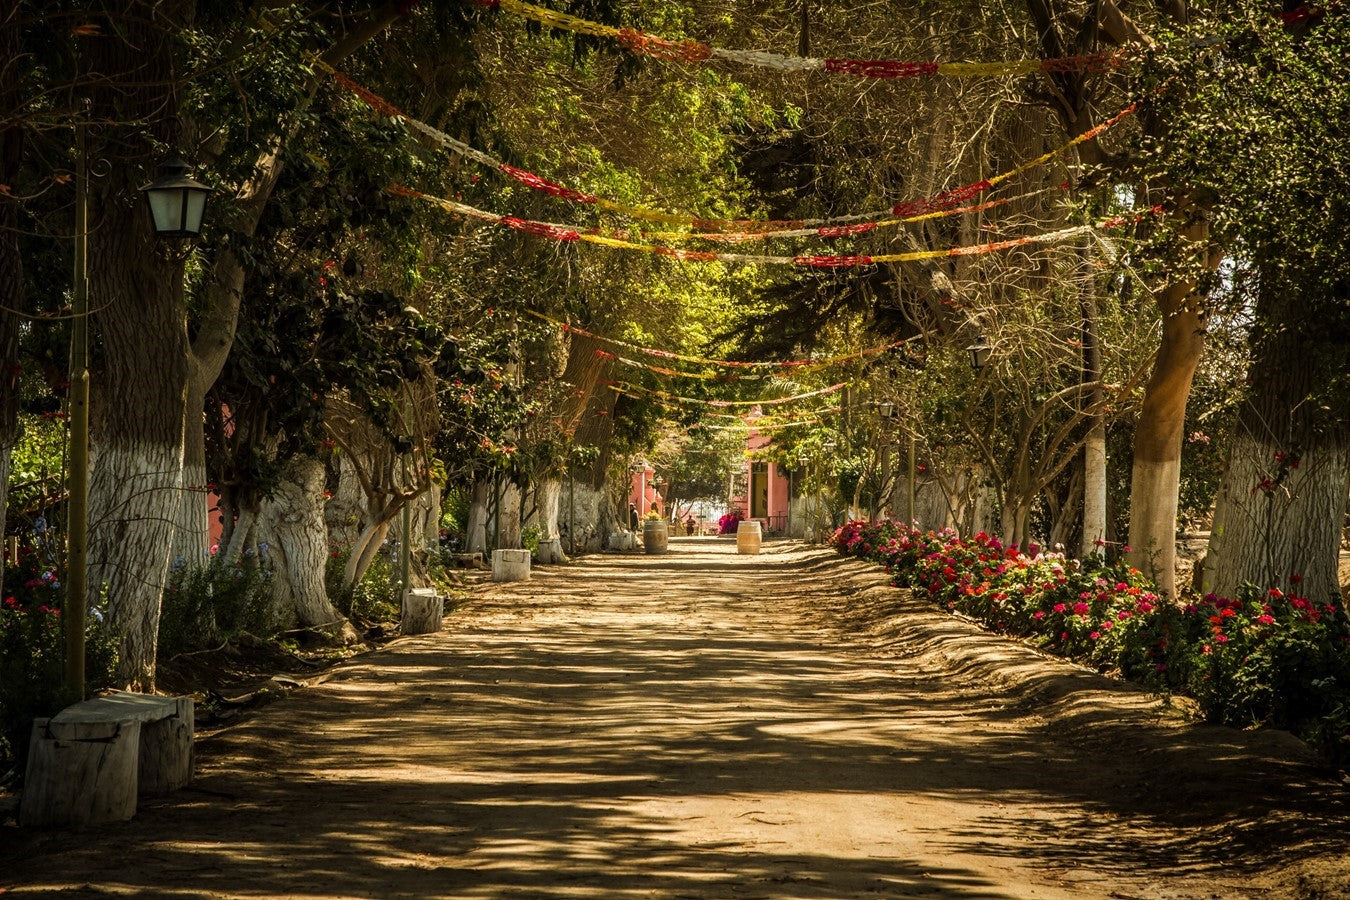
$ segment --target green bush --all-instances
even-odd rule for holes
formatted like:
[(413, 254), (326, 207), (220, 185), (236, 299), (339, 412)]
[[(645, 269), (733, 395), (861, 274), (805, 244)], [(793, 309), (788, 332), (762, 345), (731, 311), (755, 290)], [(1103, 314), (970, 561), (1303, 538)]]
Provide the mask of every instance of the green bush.
[(350, 555), (350, 548), (341, 548), (331, 551), (325, 575), (329, 598), (337, 609), (350, 618), (376, 622), (386, 622), (396, 620), (401, 614), (400, 588), (395, 562), (387, 552), (382, 551), (377, 553), (360, 582), (352, 589), (343, 585), (343, 574)]
[(541, 530), (536, 526), (531, 525), (524, 528), (521, 533), (522, 546), (534, 556), (538, 554), (538, 548), (541, 537)]
[(274, 611), (272, 570), (251, 556), (238, 565), (228, 564), (219, 556), (212, 556), (205, 565), (190, 566), (177, 563), (170, 573), (169, 583), (164, 592), (160, 618), (158, 656), (162, 661), (182, 652), (214, 646), (245, 631), (262, 639), (274, 636), (282, 626)]

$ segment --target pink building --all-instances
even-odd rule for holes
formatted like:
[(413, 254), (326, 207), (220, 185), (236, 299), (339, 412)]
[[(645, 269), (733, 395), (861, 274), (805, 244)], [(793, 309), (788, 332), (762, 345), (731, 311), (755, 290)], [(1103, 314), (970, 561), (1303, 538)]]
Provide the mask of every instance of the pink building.
[(628, 502), (636, 507), (640, 518), (645, 518), (650, 511), (654, 509), (665, 515), (664, 500), (654, 484), (655, 470), (645, 461), (638, 464), (631, 476), (632, 480)]
[[(745, 493), (731, 499), (732, 509), (741, 511), (745, 518), (759, 520), (766, 532), (782, 532), (787, 530), (791, 484), (787, 474), (780, 470), (777, 463), (747, 460), (744, 484)], [(770, 437), (752, 431), (747, 440), (747, 451), (753, 451), (768, 446), (771, 442)]]

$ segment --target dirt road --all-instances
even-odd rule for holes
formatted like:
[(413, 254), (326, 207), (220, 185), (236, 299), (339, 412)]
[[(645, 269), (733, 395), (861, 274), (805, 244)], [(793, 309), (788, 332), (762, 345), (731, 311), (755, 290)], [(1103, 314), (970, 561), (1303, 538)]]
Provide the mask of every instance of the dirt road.
[(1142, 694), (972, 627), (887, 587), (876, 568), (791, 544), (769, 544), (760, 557), (738, 557), (728, 541), (674, 540), (668, 557), (603, 555), (538, 573), (532, 583), (485, 588), (436, 635), (407, 639), (355, 660), (242, 725), (199, 742), (200, 771), (191, 789), (144, 804), (135, 821), (74, 836), (0, 833), (0, 881), (15, 897), (56, 890), (91, 896), (693, 898), (1350, 896), (1345, 787), (1290, 737), (1187, 725)]

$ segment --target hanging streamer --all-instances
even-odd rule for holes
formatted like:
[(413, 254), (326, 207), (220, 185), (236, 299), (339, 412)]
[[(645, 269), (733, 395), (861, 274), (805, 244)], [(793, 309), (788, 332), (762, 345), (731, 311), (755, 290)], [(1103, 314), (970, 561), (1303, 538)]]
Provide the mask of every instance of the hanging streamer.
[(640, 395), (653, 396), (680, 403), (707, 406), (717, 408), (725, 408), (741, 406), (758, 406), (779, 405), (830, 394), (843, 390), (847, 386), (846, 382), (818, 390), (782, 398), (772, 398), (744, 401), (713, 400), (702, 398), (690, 398), (672, 394), (656, 389), (651, 389), (625, 382), (601, 381), (597, 383), (622, 393), (630, 393), (636, 396)]
[(803, 359), (772, 362), (722, 360), (684, 355), (668, 351), (646, 347), (606, 336), (599, 335), (532, 310), (526, 310), (527, 314), (560, 328), (565, 331), (655, 357), (703, 365), (733, 368), (762, 368), (786, 370), (797, 370), (805, 368), (825, 367), (835, 364), (857, 360), (902, 346), (915, 338), (909, 338), (847, 354), (821, 359)]
[(401, 185), (393, 185), (388, 189), (391, 193), (424, 201), (451, 213), (511, 228), (526, 233), (566, 242), (581, 241), (607, 247), (662, 255), (685, 261), (716, 262), (767, 265), (789, 265), (814, 268), (856, 268), (887, 263), (896, 263), (985, 254), (1033, 244), (1056, 244), (1097, 230), (1120, 227), (1161, 211), (1157, 206), (1141, 214), (1111, 217), (1092, 224), (1072, 226), (1049, 232), (974, 245), (890, 254), (877, 254), (783, 256), (687, 250), (661, 245), (639, 243), (608, 237), (591, 231), (579, 232), (566, 226), (495, 214), (458, 202), (432, 196)]
[(820, 58), (780, 54), (762, 51), (743, 51), (715, 48), (698, 41), (666, 39), (630, 28), (616, 28), (518, 0), (472, 0), (476, 5), (499, 8), (555, 29), (613, 39), (630, 52), (674, 62), (697, 63), (713, 58), (750, 66), (789, 72), (823, 71), (832, 74), (874, 79), (905, 79), (928, 76), (983, 77), (1032, 74), (1039, 72), (1102, 72), (1129, 65), (1129, 56), (1122, 51), (1094, 53), (1060, 58), (981, 62), (914, 62), (886, 60)]
[(375, 111), (402, 120), (411, 128), (445, 149), (491, 168), (528, 187), (569, 201), (593, 206), (641, 220), (711, 231), (733, 231), (738, 233), (771, 236), (814, 227), (822, 237), (838, 237), (849, 233), (832, 231), (832, 227), (865, 222), (890, 213), (910, 221), (942, 214), (955, 214), (960, 204), (999, 184), (1046, 162), (1082, 143), (1097, 137), (1135, 111), (1137, 104), (1132, 104), (1109, 119), (1058, 147), (1005, 173), (940, 193), (928, 198), (903, 202), (890, 209), (837, 217), (800, 220), (730, 220), (708, 219), (647, 209), (613, 201), (567, 187), (510, 165), (402, 112), (386, 100), (321, 60), (313, 63)]

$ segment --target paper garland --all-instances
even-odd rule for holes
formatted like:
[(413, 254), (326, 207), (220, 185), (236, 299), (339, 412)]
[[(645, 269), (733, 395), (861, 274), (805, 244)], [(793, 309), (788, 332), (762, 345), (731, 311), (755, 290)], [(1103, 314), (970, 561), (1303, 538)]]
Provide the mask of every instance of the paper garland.
[(908, 343), (911, 339), (904, 339), (847, 354), (821, 359), (786, 360), (773, 362), (728, 360), (722, 360), (686, 355), (648, 347), (597, 334), (532, 310), (526, 310), (527, 314), (572, 333), (650, 356), (702, 365), (747, 369), (761, 368), (783, 370), (799, 370), (805, 367), (824, 367), (838, 363), (851, 361), (882, 353)]
[(911, 262), (933, 259), (980, 255), (1033, 244), (1055, 244), (1101, 229), (1120, 227), (1160, 211), (1157, 207), (1142, 214), (1109, 217), (1092, 224), (1072, 226), (1048, 232), (974, 245), (890, 254), (815, 255), (791, 256), (686, 250), (665, 245), (640, 243), (608, 236), (595, 229), (579, 230), (571, 226), (530, 220), (488, 212), (459, 202), (437, 197), (400, 185), (388, 187), (390, 193), (424, 201), (448, 212), (562, 242), (586, 242), (610, 248), (635, 251), (670, 257), (683, 261), (714, 262), (765, 265), (786, 265), (824, 269), (865, 267), (877, 264)]
[(873, 79), (904, 79), (927, 76), (974, 77), (1021, 75), (1043, 72), (1102, 72), (1129, 65), (1129, 57), (1122, 51), (1092, 53), (1062, 58), (983, 62), (912, 62), (893, 60), (818, 58), (759, 51), (741, 51), (716, 48), (694, 40), (671, 40), (629, 28), (617, 28), (518, 0), (472, 0), (476, 5), (500, 8), (511, 13), (556, 29), (615, 40), (629, 52), (669, 61), (697, 63), (712, 59), (786, 72), (822, 71), (827, 73)]
[(621, 203), (563, 186), (508, 164), (453, 138), (430, 125), (407, 115), (386, 100), (320, 60), (315, 65), (377, 112), (403, 121), (411, 128), (445, 149), (496, 170), (526, 186), (569, 201), (593, 206), (641, 220), (711, 231), (734, 231), (739, 233), (771, 236), (807, 228), (815, 228), (819, 237), (837, 237), (855, 233), (854, 226), (890, 213), (909, 221), (941, 214), (954, 214), (960, 205), (999, 184), (1046, 162), (1082, 143), (1094, 139), (1134, 112), (1138, 104), (1132, 104), (1115, 115), (1058, 147), (999, 175), (920, 199), (901, 202), (890, 209), (837, 217), (797, 220), (743, 220), (705, 219), (689, 215), (669, 213)]
[(638, 395), (653, 396), (684, 404), (702, 405), (717, 408), (727, 408), (739, 406), (758, 406), (779, 405), (830, 394), (840, 391), (847, 387), (847, 382), (837, 384), (817, 390), (783, 398), (771, 398), (743, 401), (714, 400), (702, 398), (690, 398), (672, 394), (656, 389), (651, 389), (625, 382), (602, 381), (597, 384), (609, 387), (617, 392)]

